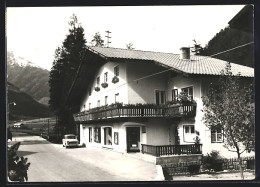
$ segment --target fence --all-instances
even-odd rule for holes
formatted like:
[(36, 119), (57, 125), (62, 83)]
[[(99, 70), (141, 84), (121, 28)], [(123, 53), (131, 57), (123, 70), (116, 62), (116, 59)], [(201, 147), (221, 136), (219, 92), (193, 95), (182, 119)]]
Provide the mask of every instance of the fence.
[(158, 157), (168, 155), (175, 155), (192, 154), (201, 154), (202, 152), (202, 144), (198, 144), (180, 145), (150, 145), (142, 144), (142, 153), (150, 154)]
[(192, 104), (188, 104), (190, 105), (179, 105), (163, 108), (164, 107), (159, 108), (141, 107), (126, 107), (124, 106), (116, 108), (99, 110), (100, 111), (90, 111), (92, 112), (87, 111), (81, 112), (77, 114), (74, 115), (74, 119), (79, 122), (84, 121), (96, 120), (112, 118), (125, 117), (168, 117), (189, 116), (195, 116), (196, 110), (196, 105)]

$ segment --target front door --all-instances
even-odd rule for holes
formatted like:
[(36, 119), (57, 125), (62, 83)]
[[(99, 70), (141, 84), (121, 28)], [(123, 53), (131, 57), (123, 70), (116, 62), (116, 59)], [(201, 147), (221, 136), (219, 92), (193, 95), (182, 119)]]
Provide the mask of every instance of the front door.
[(140, 144), (139, 146), (140, 140), (140, 127), (126, 127), (127, 139), (127, 152), (140, 152), (140, 146), (139, 148)]

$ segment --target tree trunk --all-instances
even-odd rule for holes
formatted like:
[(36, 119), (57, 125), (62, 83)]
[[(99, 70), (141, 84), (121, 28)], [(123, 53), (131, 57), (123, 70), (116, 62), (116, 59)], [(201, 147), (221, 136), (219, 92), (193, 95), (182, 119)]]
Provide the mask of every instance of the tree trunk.
[(240, 153), (238, 152), (239, 165), (240, 169), (241, 179), (244, 180), (243, 169), (242, 164), (243, 166), (242, 159), (240, 156)]

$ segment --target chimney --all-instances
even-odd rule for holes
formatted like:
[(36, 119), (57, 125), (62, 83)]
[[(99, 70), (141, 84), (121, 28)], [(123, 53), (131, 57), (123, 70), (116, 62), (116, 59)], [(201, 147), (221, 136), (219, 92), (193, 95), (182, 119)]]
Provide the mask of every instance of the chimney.
[(181, 48), (180, 49), (180, 59), (185, 60), (189, 60), (190, 58), (190, 47), (183, 47)]

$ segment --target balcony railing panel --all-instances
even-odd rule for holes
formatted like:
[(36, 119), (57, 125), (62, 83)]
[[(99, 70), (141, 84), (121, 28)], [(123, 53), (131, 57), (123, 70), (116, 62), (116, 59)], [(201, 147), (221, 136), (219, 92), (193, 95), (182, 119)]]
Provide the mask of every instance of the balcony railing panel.
[(78, 122), (87, 121), (98, 120), (110, 118), (127, 117), (169, 117), (190, 116), (195, 116), (196, 110), (196, 105), (192, 104), (193, 105), (177, 105), (169, 107), (154, 108), (150, 107), (124, 107), (124, 106), (116, 108), (112, 108), (104, 109), (97, 111), (85, 111), (74, 115), (74, 120)]
[(181, 155), (188, 154), (186, 155), (195, 154), (201, 154), (202, 152), (202, 144), (197, 144), (179, 145), (150, 145), (142, 144), (142, 153), (144, 153), (159, 157), (161, 156), (174, 155)]

